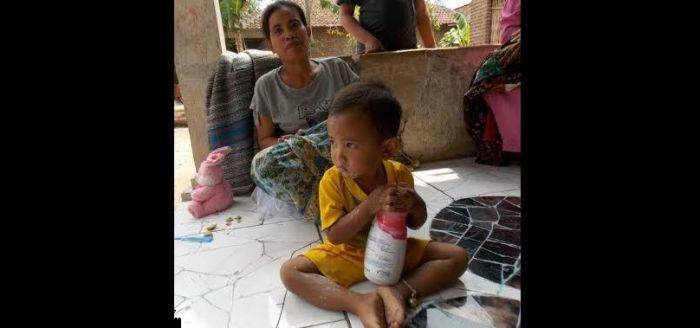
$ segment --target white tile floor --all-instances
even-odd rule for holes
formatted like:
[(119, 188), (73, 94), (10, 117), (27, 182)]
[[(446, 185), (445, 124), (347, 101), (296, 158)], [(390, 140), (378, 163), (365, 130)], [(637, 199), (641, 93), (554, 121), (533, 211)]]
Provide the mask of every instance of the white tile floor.
[[(255, 205), (248, 197), (238, 197), (233, 207), (221, 213), (196, 220), (186, 211), (186, 202), (175, 208), (175, 237), (198, 236), (210, 223), (217, 223), (212, 242), (203, 243), (175, 240), (175, 281), (174, 292), (176, 316), (182, 319), (182, 327), (302, 327), (353, 328), (362, 327), (358, 317), (348, 313), (328, 311), (310, 305), (286, 290), (279, 279), (279, 270), (283, 262), (319, 242), (319, 233), (313, 223), (291, 218), (264, 218), (255, 211)], [(427, 203), (429, 221), (417, 231), (409, 231), (409, 236), (429, 238), (428, 229), (433, 216), (455, 199), (485, 195), (503, 195), (520, 196), (520, 166), (496, 167), (475, 164), (473, 157), (429, 163), (414, 172), (416, 190)], [(468, 290), (520, 300), (520, 290), (507, 287), (501, 289), (495, 284), (468, 271), (460, 278), (461, 283), (437, 295), (425, 298), (424, 302), (437, 298), (445, 299), (466, 295)], [(352, 286), (352, 290), (363, 292), (372, 291), (372, 283), (365, 282)], [(241, 215), (241, 223), (233, 221), (229, 227), (225, 223), (226, 218)]]

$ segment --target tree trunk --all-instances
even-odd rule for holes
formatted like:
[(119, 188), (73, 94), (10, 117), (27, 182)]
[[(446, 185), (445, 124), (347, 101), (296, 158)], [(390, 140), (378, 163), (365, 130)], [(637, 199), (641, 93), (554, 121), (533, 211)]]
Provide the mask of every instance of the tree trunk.
[[(246, 6), (247, 0), (240, 0), (240, 7), (236, 8), (230, 8), (238, 14), (236, 15), (229, 15), (229, 19), (227, 25), (229, 33), (233, 35), (233, 39), (235, 46), (235, 50), (239, 53), (246, 50), (245, 42), (239, 29), (241, 26), (240, 22), (242, 18)], [(233, 17), (237, 17), (236, 21), (235, 23)]]
[(240, 31), (238, 30), (237, 29), (234, 33), (234, 38), (236, 46), (237, 52), (241, 52), (245, 50), (246, 50), (246, 48), (244, 40)]

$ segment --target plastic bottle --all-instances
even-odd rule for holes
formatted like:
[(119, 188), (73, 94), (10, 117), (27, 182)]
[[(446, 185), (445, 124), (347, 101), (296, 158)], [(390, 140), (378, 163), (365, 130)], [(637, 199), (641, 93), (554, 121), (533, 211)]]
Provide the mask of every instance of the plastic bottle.
[(364, 273), (366, 278), (370, 281), (378, 285), (392, 285), (396, 283), (400, 280), (405, 258), (407, 233), (406, 222), (407, 213), (395, 212), (378, 212), (369, 233), (365, 251), (364, 264)]

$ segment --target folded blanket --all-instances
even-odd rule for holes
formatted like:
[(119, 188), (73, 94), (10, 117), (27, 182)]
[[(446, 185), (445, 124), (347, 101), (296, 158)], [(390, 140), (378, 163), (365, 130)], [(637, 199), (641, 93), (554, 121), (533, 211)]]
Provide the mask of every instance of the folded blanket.
[(225, 52), (220, 59), (215, 70), (209, 77), (206, 94), (207, 131), (210, 151), (227, 145), (234, 150), (228, 155), (221, 166), (224, 172), (224, 178), (231, 186), (234, 195), (242, 195), (250, 193), (255, 188), (250, 176), (250, 168), (257, 146), (252, 112), (250, 108), (255, 82), (260, 76), (281, 65), (279, 58), (270, 51), (248, 50), (241, 53)]

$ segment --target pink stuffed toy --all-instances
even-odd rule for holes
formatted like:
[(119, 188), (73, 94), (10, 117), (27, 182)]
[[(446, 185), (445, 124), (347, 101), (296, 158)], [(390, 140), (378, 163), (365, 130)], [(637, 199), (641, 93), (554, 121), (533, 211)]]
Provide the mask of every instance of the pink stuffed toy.
[(233, 203), (233, 196), (231, 188), (229, 184), (223, 177), (223, 171), (219, 166), (227, 155), (233, 150), (230, 147), (226, 146), (214, 150), (208, 156), (206, 160), (202, 162), (196, 178), (198, 187), (191, 192), (192, 201), (188, 206), (188, 210), (194, 217), (199, 218), (227, 209)]

